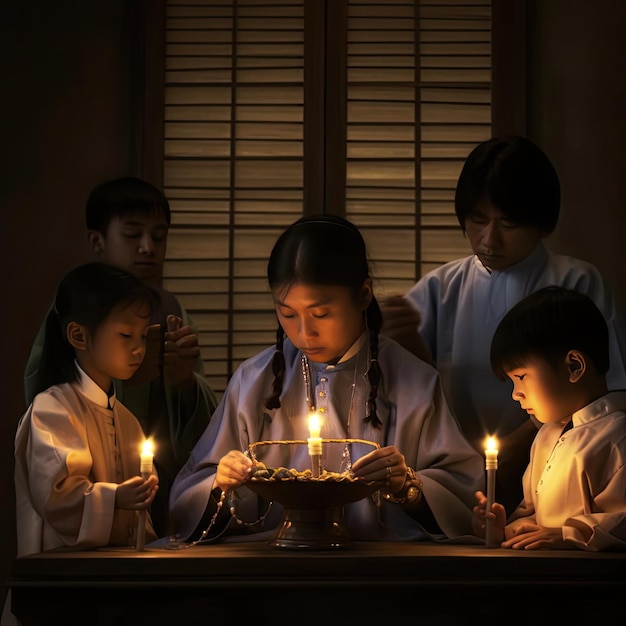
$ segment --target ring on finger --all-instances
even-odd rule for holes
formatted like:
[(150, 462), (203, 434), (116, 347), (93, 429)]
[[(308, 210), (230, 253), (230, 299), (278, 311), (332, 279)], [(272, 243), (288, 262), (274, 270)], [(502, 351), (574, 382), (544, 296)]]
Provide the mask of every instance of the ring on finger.
[(387, 466), (387, 476), (388, 478), (391, 477), (392, 473), (392, 469), (391, 466)]

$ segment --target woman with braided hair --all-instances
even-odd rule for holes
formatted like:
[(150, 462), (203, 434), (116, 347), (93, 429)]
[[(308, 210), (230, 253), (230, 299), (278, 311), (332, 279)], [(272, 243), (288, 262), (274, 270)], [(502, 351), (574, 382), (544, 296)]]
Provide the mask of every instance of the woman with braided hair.
[[(484, 480), (484, 461), (463, 437), (442, 393), (437, 371), (392, 340), (379, 334), (382, 318), (369, 271), (365, 244), (357, 227), (339, 216), (319, 215), (299, 218), (277, 240), (268, 262), (268, 278), (278, 321), (276, 345), (243, 362), (234, 374), (211, 421), (174, 482), (169, 505), (179, 541), (236, 536), (240, 532), (271, 533), (282, 519), (282, 508), (275, 502), (271, 508), (246, 486), (255, 462), (247, 452), (251, 443), (306, 440), (309, 435), (308, 414), (314, 409), (321, 418), (321, 438), (373, 442), (375, 446), (359, 444), (323, 446), (323, 467), (379, 484), (379, 491), (344, 507), (347, 528), (354, 540), (470, 540), (474, 493)], [(266, 446), (262, 460), (267, 467), (310, 468), (307, 446)], [(220, 506), (228, 496), (231, 506)]]

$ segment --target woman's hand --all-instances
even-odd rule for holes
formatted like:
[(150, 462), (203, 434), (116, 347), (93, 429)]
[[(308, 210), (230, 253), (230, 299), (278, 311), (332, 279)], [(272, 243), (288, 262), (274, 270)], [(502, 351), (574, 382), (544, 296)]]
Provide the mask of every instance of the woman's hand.
[(253, 465), (252, 460), (238, 450), (232, 450), (221, 458), (218, 465), (214, 485), (214, 487), (219, 487), (222, 491), (226, 492), (237, 488), (247, 481), (251, 473)]
[(392, 493), (398, 493), (403, 487), (407, 477), (407, 466), (404, 457), (395, 446), (386, 446), (375, 450), (360, 458), (353, 462), (352, 469), (354, 475), (368, 482), (380, 482), (386, 489)]

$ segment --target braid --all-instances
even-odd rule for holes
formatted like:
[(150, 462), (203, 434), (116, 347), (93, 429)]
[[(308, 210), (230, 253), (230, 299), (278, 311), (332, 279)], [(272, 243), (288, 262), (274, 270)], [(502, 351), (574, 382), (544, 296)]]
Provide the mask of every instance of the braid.
[(370, 360), (367, 372), (367, 376), (370, 386), (370, 393), (367, 402), (367, 414), (365, 418), (365, 422), (371, 422), (373, 427), (380, 429), (383, 424), (377, 416), (376, 403), (377, 396), (382, 374), (378, 360), (378, 335), (381, 317), (379, 305), (373, 297), (372, 302), (365, 313), (366, 325), (369, 330), (370, 354)]
[(285, 372), (285, 361), (283, 352), (284, 332), (279, 323), (276, 334), (276, 350), (272, 359), (272, 370), (274, 375), (274, 379), (272, 385), (272, 395), (265, 399), (265, 408), (270, 410), (280, 408), (280, 396), (282, 392), (284, 372)]

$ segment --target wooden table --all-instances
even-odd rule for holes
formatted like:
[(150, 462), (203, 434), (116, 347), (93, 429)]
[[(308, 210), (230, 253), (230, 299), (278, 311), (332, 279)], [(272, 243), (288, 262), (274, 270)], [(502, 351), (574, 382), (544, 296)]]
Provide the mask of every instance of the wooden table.
[(272, 548), (265, 541), (198, 546), (181, 550), (102, 549), (88, 552), (49, 552), (15, 560), (9, 582), (14, 612), (24, 625), (49, 623), (103, 625), (167, 624), (173, 626), (231, 624), (317, 624), (321, 626), (381, 623), (386, 624), (401, 618), (407, 623), (443, 626), (493, 618), (506, 618), (517, 624), (540, 616), (549, 621), (569, 619), (571, 624), (623, 614), (626, 603), (626, 553), (588, 553), (581, 551), (539, 551), (523, 552), (466, 545), (445, 545), (425, 543), (360, 543), (341, 551), (295, 551)]

